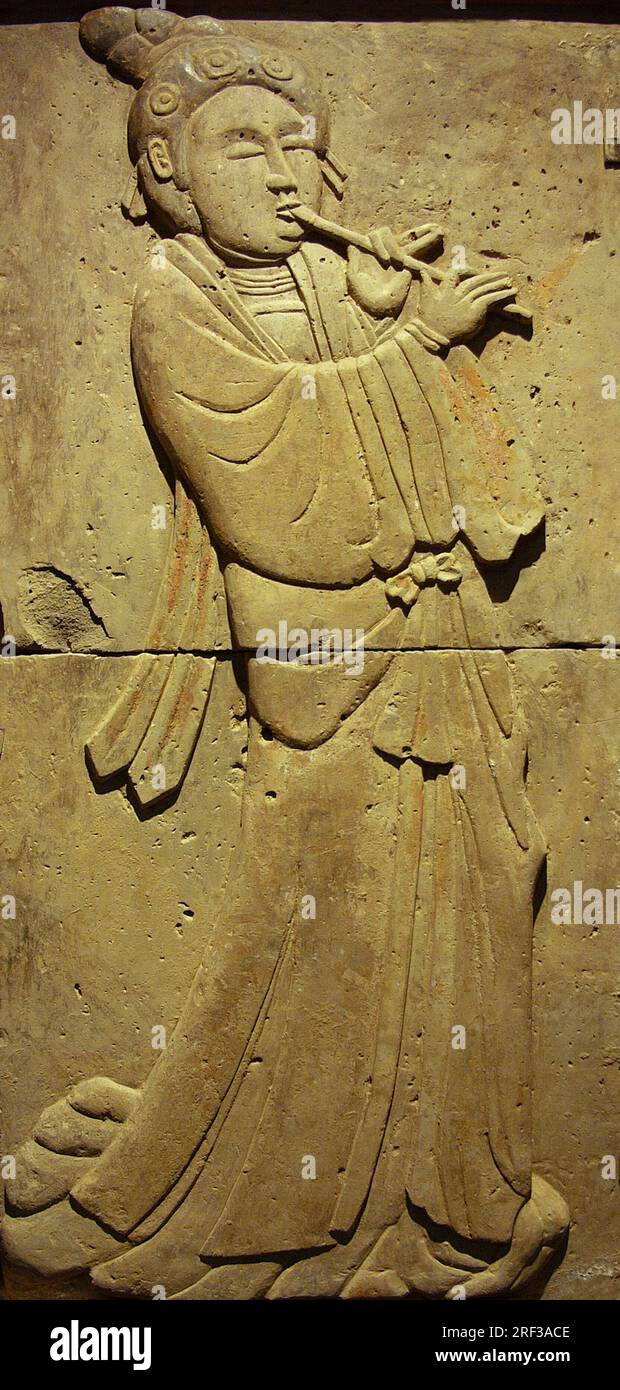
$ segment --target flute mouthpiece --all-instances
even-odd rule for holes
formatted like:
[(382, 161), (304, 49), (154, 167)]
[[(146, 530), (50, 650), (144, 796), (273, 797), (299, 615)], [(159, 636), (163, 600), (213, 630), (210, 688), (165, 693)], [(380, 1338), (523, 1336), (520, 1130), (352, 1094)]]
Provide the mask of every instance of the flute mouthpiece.
[(322, 221), (318, 214), (313, 212), (302, 203), (291, 203), (288, 205), (295, 213), (296, 218), (301, 222), (310, 225), (320, 225)]

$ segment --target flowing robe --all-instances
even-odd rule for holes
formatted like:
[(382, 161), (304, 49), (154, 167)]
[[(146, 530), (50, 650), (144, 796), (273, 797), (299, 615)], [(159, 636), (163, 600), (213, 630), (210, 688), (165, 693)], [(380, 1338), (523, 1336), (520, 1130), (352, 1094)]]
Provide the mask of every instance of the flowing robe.
[[(453, 350), (447, 363), (427, 351), (408, 322), (376, 326), (347, 294), (344, 261), (326, 248), (307, 245), (289, 261), (316, 342), (316, 363), (292, 361), (243, 303), (218, 259), (194, 236), (165, 243), (165, 264), (146, 269), (136, 297), (131, 340), (136, 379), (146, 414), (178, 477), (186, 516), (195, 512), (223, 575), (232, 635), (245, 656), (250, 735), (241, 837), (224, 920), (207, 924), (205, 955), (170, 1043), (147, 1079), (140, 1107), (72, 1195), (86, 1211), (137, 1245), (174, 1230), (206, 1260), (328, 1248), (349, 1239), (369, 1209), (377, 1231), (410, 1205), (461, 1238), (506, 1243), (531, 1181), (530, 1057), (532, 892), (544, 849), (524, 788), (525, 735), (483, 570), (506, 560), (543, 516), (531, 461), (509, 436), (481, 367), (466, 349)], [(293, 626), (364, 627), (366, 649), (363, 671), (353, 675), (340, 665), (264, 664), (251, 655), (260, 629), (283, 618)], [(409, 612), (386, 592), (386, 580), (405, 571), (411, 557), (449, 548), (463, 576), (456, 588), (424, 587)], [(104, 773), (129, 765), (136, 751), (117, 712), (91, 743), (92, 762)], [(328, 886), (313, 923), (299, 919), (301, 898), (318, 883)], [(143, 684), (129, 695), (157, 718), (166, 695)], [(188, 762), (208, 695), (207, 687), (184, 702), (193, 713)], [(160, 761), (142, 712), (138, 764)], [(300, 1169), (314, 1157), (317, 1177), (304, 1181)]]

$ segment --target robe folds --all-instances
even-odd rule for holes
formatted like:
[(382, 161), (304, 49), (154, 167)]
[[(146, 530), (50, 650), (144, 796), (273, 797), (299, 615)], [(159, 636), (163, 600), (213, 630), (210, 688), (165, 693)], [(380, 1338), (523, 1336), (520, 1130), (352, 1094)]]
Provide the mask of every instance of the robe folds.
[[(340, 670), (294, 666), (286, 675), (287, 720), (271, 719), (267, 677), (247, 655), (250, 737), (240, 842), (223, 919), (205, 924), (205, 955), (169, 1045), (148, 1077), (136, 1112), (72, 1194), (81, 1207), (137, 1247), (109, 1267), (134, 1259), (134, 1286), (142, 1249), (191, 1241), (203, 1262), (345, 1245), (368, 1219), (377, 1232), (409, 1206), (460, 1239), (506, 1243), (531, 1182), (530, 1064), (532, 893), (545, 849), (524, 789), (525, 733), (484, 577), (484, 567), (506, 562), (543, 515), (531, 457), (510, 436), (484, 369), (466, 348), (453, 349), (445, 361), (422, 346), (413, 320), (377, 325), (347, 295), (344, 262), (336, 253), (308, 243), (289, 261), (316, 343), (317, 362), (293, 362), (240, 298), (218, 259), (198, 238), (184, 235), (164, 244), (165, 256), (147, 268), (137, 291), (132, 336), (134, 371), (145, 411), (176, 472), (175, 537), (154, 623), (169, 664), (155, 681), (141, 669), (89, 743), (91, 761), (103, 777), (125, 768), (130, 781), (170, 743), (169, 713), (174, 707), (178, 784), (187, 771), (215, 677), (192, 654), (213, 649), (213, 613), (224, 612), (235, 640), (234, 573), (247, 570), (291, 593), (346, 591), (368, 600), (368, 673), (359, 679)], [(373, 596), (417, 554), (449, 549), (463, 577), (455, 588), (425, 587), (408, 613), (394, 604), (378, 620)], [(314, 922), (299, 921), (299, 901), (316, 881), (329, 885)], [(181, 656), (169, 636), (179, 585), (183, 589)], [(317, 725), (314, 714), (331, 681), (333, 714)], [(189, 733), (179, 730), (178, 682), (183, 682)], [(300, 1164), (314, 1157), (316, 1177), (300, 1179)]]

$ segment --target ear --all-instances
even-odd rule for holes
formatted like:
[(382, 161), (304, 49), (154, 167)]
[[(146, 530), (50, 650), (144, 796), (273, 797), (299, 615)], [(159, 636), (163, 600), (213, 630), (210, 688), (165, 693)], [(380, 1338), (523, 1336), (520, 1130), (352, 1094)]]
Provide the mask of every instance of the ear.
[(160, 136), (149, 139), (147, 146), (147, 151), (150, 164), (154, 174), (159, 181), (166, 182), (173, 178), (173, 167), (166, 139)]

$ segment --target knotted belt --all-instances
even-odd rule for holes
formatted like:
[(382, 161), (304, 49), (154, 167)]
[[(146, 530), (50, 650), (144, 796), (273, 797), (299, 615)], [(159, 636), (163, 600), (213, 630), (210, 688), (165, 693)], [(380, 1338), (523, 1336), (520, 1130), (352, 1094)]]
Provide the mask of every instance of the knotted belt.
[(416, 602), (422, 588), (431, 584), (436, 584), (445, 589), (453, 588), (459, 585), (462, 579), (462, 569), (458, 560), (449, 552), (428, 553), (417, 559), (412, 559), (407, 569), (387, 580), (385, 584), (385, 591), (389, 597), (397, 600), (407, 608), (411, 608)]

